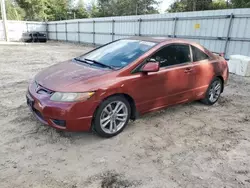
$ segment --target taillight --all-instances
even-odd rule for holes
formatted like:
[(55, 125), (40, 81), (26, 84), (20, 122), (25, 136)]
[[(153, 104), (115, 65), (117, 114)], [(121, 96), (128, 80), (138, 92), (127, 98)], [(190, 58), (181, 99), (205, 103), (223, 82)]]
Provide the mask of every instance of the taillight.
[(219, 53), (219, 57), (220, 56), (224, 58), (225, 56), (225, 54), (223, 53)]
[(224, 69), (224, 75), (225, 81), (227, 81), (229, 76), (229, 69), (228, 64), (226, 60), (223, 61)]

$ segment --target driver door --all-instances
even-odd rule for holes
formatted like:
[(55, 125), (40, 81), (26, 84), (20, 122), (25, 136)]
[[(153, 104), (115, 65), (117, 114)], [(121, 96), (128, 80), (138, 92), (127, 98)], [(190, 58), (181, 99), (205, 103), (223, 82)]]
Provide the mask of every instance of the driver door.
[(195, 82), (193, 64), (192, 66), (190, 51), (190, 46), (187, 44), (172, 44), (162, 48), (150, 57), (150, 61), (154, 60), (160, 63), (160, 69), (158, 72), (154, 72), (146, 74), (140, 74), (134, 81), (134, 86), (137, 88), (136, 93), (139, 102), (137, 108), (142, 113), (162, 108), (171, 105), (185, 102), (191, 100), (193, 97), (193, 87)]

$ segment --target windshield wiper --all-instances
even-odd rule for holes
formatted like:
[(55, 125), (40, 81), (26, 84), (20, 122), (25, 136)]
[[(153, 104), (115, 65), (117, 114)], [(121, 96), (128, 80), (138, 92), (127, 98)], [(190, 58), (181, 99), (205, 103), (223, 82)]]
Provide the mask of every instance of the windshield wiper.
[(114, 67), (113, 67), (109, 65), (103, 64), (105, 63), (98, 62), (98, 61), (85, 58), (84, 59), (85, 61), (89, 61), (95, 63), (95, 64), (99, 64), (100, 65), (111, 69), (114, 70)]
[(74, 60), (85, 63), (91, 65), (91, 64), (84, 60), (78, 58), (74, 58)]

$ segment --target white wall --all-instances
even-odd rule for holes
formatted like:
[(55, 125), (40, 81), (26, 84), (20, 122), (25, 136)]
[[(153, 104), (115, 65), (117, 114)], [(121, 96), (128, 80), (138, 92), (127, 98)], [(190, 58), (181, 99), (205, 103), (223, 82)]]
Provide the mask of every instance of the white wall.
[[(36, 31), (42, 32), (46, 33), (46, 23), (42, 22), (38, 22), (22, 21), (13, 21), (9, 20), (8, 23), (8, 32), (10, 41), (18, 41), (22, 39), (22, 34), (27, 32)], [(2, 21), (0, 19), (0, 40), (4, 40), (5, 38), (4, 30)]]

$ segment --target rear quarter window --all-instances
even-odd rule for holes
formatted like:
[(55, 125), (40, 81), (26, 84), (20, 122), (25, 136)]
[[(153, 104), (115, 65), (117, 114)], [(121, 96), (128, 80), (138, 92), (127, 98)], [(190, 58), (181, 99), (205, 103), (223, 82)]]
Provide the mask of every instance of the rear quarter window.
[(193, 60), (194, 62), (199, 61), (205, 60), (210, 58), (209, 57), (209, 56), (203, 52), (199, 49), (193, 46), (191, 46), (193, 55)]

